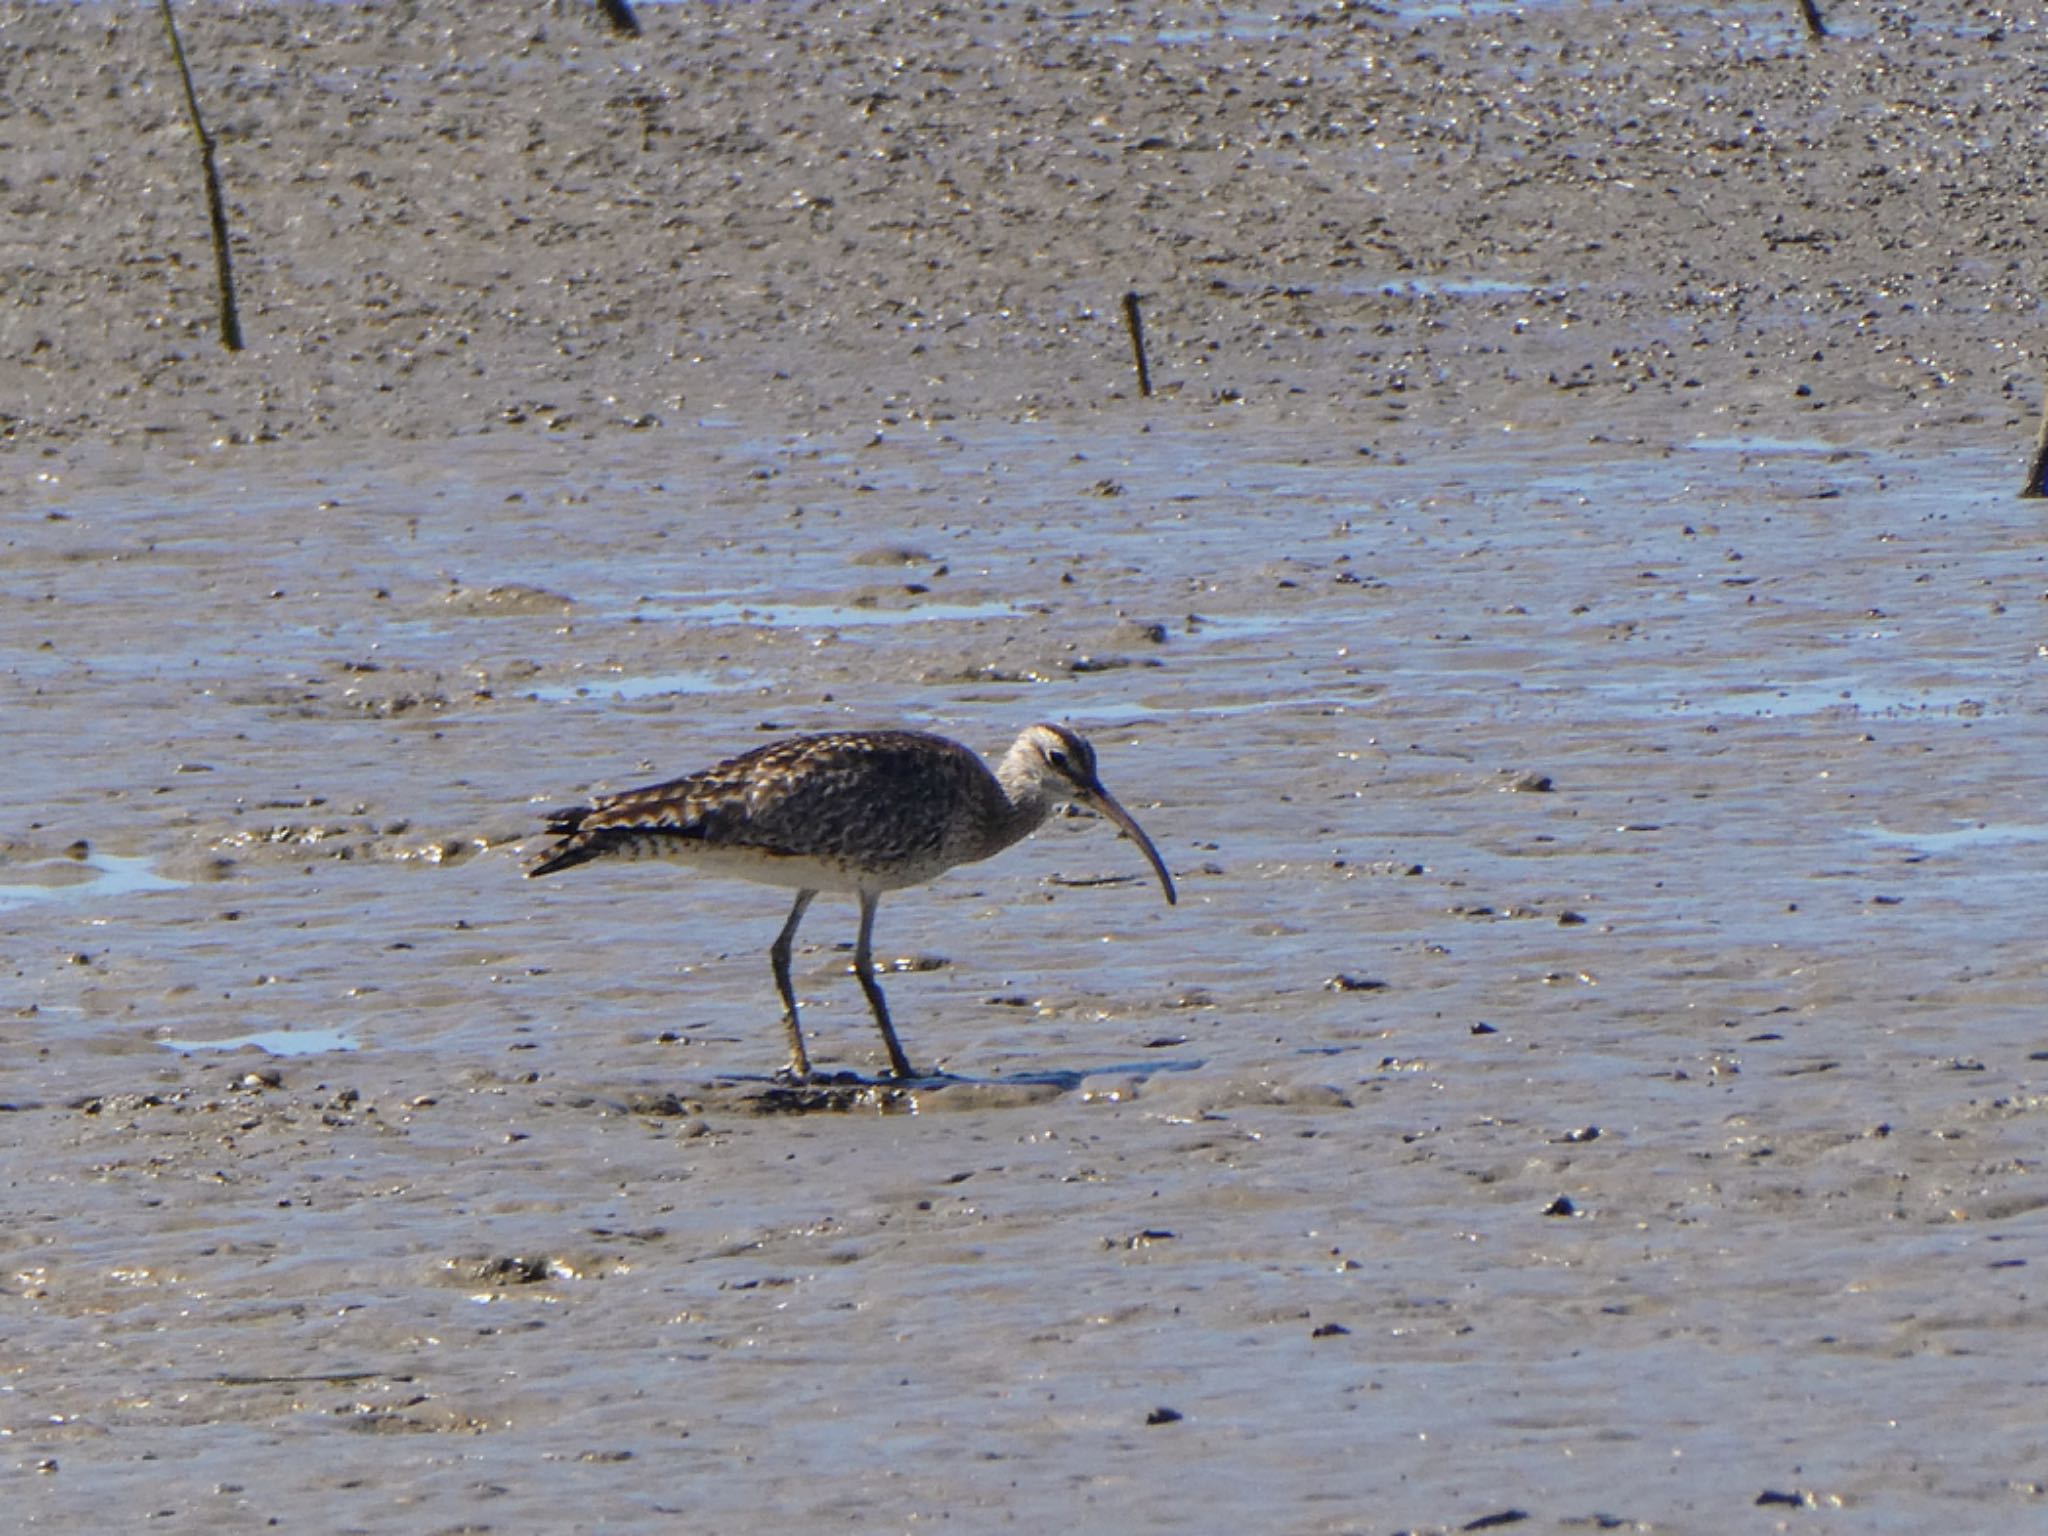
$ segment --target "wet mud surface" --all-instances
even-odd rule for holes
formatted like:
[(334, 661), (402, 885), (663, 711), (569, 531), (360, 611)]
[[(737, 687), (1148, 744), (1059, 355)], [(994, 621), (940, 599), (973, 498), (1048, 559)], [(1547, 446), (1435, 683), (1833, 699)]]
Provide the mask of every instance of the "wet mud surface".
[[(9, 782), (0, 834), (1, 1497), (22, 1529), (422, 1531), (1047, 1525), (1308, 1532), (2019, 1529), (2041, 1518), (2048, 1009), (2044, 514), (2015, 496), (2038, 391), (2027, 80), (2042, 61), (2038, 23), (1985, 10), (1846, 8), (1825, 54), (1773, 12), (1543, 7), (1452, 15), (938, 11), (912, 36), (879, 13), (647, 6), (644, 44), (609, 43), (573, 7), (467, 19), (460, 39), (406, 7), (185, 8), (247, 220), (250, 355), (207, 351), (202, 225), (167, 240), (183, 146), (141, 22), (85, 5), (5, 11), (6, 133), (32, 148), (7, 261), (42, 287), (6, 315), (8, 358), (38, 372), (7, 411), (0, 619)], [(702, 765), (782, 731), (908, 723), (995, 751), (1033, 719), (1076, 722), (1181, 886), (1168, 909), (1136, 850), (1086, 816), (881, 906), (877, 956), (918, 1081), (891, 1083), (850, 966), (853, 904), (820, 900), (795, 960), (818, 1081), (787, 1085), (768, 957), (784, 893), (648, 865), (519, 878), (546, 808)], [(1135, 399), (1115, 301), (1144, 289), (1162, 395)]]

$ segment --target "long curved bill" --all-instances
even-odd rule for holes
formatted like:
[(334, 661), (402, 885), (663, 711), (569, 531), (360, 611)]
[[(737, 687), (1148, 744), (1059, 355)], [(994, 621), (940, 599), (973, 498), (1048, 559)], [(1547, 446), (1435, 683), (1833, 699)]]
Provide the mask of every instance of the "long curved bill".
[(1153, 843), (1137, 822), (1099, 782), (1089, 786), (1086, 803), (1103, 814), (1122, 830), (1139, 847), (1156, 873), (1168, 903), (1177, 905), (1177, 893), (1169, 871)]

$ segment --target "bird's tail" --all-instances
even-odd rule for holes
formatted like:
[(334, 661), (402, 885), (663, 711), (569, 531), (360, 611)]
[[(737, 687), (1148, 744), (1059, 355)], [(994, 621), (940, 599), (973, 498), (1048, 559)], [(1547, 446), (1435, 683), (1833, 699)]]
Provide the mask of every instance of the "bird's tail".
[(545, 832), (560, 839), (544, 856), (526, 871), (527, 878), (535, 878), (573, 867), (597, 857), (605, 850), (602, 840), (579, 837), (581, 825), (594, 809), (590, 805), (553, 809), (545, 814)]

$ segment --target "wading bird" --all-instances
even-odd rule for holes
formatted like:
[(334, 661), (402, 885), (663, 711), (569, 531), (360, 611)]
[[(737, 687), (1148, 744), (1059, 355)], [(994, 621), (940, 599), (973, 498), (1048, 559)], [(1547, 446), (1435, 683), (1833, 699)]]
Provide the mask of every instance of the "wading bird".
[(1060, 802), (1072, 802), (1103, 814), (1134, 841), (1154, 869), (1169, 904), (1178, 900), (1171, 876), (1151, 840), (1098, 779), (1094, 748), (1077, 732), (1063, 725), (1039, 724), (1026, 728), (992, 771), (978, 754), (955, 741), (921, 732), (882, 730), (799, 735), (769, 744), (696, 774), (600, 798), (591, 804), (548, 813), (545, 829), (559, 840), (526, 872), (536, 878), (599, 859), (671, 859), (713, 872), (795, 889), (795, 902), (769, 952), (789, 1040), (788, 1074), (801, 1081), (811, 1072), (790, 975), (791, 943), (808, 906), (819, 892), (852, 892), (861, 905), (854, 968), (899, 1079), (915, 1076), (895, 1032), (872, 963), (872, 929), (880, 895), (928, 882), (952, 867), (988, 858), (1034, 831)]

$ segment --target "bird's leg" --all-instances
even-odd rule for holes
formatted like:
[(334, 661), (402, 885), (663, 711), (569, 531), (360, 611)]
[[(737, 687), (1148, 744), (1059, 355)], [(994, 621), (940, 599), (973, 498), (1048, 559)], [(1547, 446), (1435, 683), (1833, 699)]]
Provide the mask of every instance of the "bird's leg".
[(879, 895), (864, 890), (860, 894), (860, 921), (855, 956), (855, 970), (888, 1050), (893, 1073), (897, 1078), (908, 1079), (915, 1075), (893, 1029), (883, 994), (874, 976), (872, 956), (872, 931)]
[(800, 889), (787, 919), (771, 948), (771, 959), (776, 985), (785, 1007), (784, 1020), (789, 1035), (790, 1057), (786, 1071), (799, 1082), (808, 1078), (811, 1070), (799, 1022), (798, 1007), (790, 977), (791, 949), (795, 933), (807, 908), (817, 893), (812, 890)]

